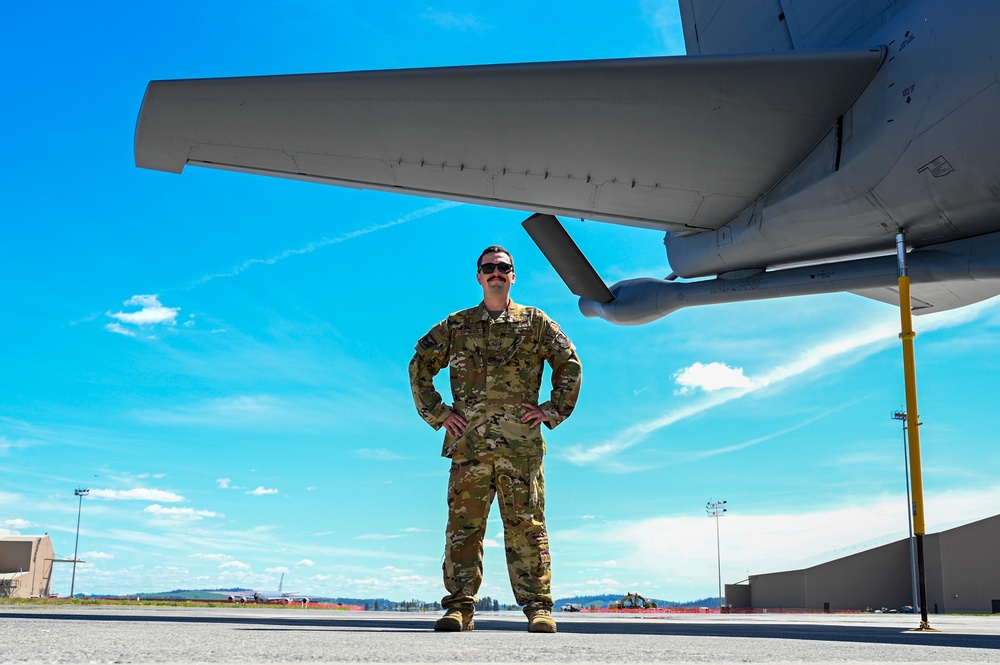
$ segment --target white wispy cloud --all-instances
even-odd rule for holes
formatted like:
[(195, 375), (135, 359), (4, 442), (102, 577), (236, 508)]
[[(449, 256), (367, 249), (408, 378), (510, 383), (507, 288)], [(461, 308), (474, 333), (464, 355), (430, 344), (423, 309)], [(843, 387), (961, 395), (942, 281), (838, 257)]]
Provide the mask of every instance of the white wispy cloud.
[(20, 536), (23, 530), (37, 527), (38, 525), (27, 520), (16, 517), (15, 518), (3, 520), (0, 524), (0, 536)]
[(231, 480), (230, 478), (220, 478), (215, 480), (219, 488), (226, 489), (230, 488)]
[(196, 553), (190, 555), (192, 558), (209, 561), (228, 561), (234, 558), (230, 555), (218, 553)]
[(404, 537), (400, 534), (376, 534), (364, 534), (353, 537), (358, 540), (383, 540), (394, 539)]
[(291, 571), (287, 567), (283, 566), (276, 567), (266, 568), (264, 572), (266, 573), (279, 574), (287, 574)]
[[(890, 312), (880, 318), (842, 333), (831, 340), (797, 351), (791, 351), (786, 362), (756, 376), (746, 377), (742, 386), (735, 386), (722, 390), (705, 391), (690, 398), (688, 402), (672, 408), (657, 417), (630, 426), (611, 439), (589, 447), (575, 446), (567, 449), (563, 456), (570, 462), (583, 465), (603, 461), (640, 443), (652, 434), (673, 424), (763, 389), (776, 386), (790, 379), (806, 375), (813, 378), (857, 362), (888, 347), (898, 344), (899, 320)], [(920, 328), (923, 332), (967, 323), (1000, 305), (1000, 298), (955, 310), (925, 316), (920, 319)], [(724, 370), (716, 373), (732, 380), (738, 375)], [(696, 363), (704, 368), (714, 364), (726, 367), (723, 363)], [(682, 376), (691, 376), (682, 370), (674, 374), (676, 380)], [(693, 376), (706, 380), (706, 373), (697, 372)], [(716, 384), (699, 384), (691, 378), (691, 387)], [(732, 450), (753, 444), (749, 442)]]
[(252, 569), (250, 565), (240, 561), (234, 560), (221, 564), (219, 568), (227, 570), (234, 570), (244, 571)]
[(272, 400), (266, 396), (251, 396), (241, 395), (230, 398), (224, 398), (216, 400), (213, 403), (217, 411), (221, 413), (236, 414), (245, 414), (269, 410), (271, 408)]
[(436, 10), (430, 6), (425, 12), (421, 14), (422, 18), (445, 30), (457, 30), (461, 31), (474, 30), (481, 30), (485, 27), (480, 18), (470, 13), (460, 13), (449, 11), (442, 11)]
[(190, 405), (177, 406), (169, 410), (139, 410), (131, 412), (135, 417), (146, 422), (188, 425), (242, 424), (251, 427), (260, 423), (279, 419), (289, 410), (289, 405), (266, 395), (235, 395), (227, 397), (216, 398)]
[(158, 504), (153, 504), (144, 508), (144, 512), (153, 515), (155, 518), (180, 521), (198, 521), (205, 518), (220, 517), (224, 517), (223, 514), (212, 511), (195, 509), (187, 507), (164, 507)]
[[(720, 521), (723, 580), (727, 584), (744, 579), (749, 575), (808, 567), (902, 539), (907, 536), (906, 497), (880, 496), (811, 511), (764, 514), (742, 514), (738, 506), (730, 504), (728, 513)], [(643, 576), (695, 589), (714, 588), (717, 572), (705, 561), (715, 561), (717, 554), (715, 521), (704, 517), (671, 516), (587, 526), (553, 533), (553, 539), (567, 543), (598, 543), (616, 550), (616, 576)], [(993, 488), (925, 494), (928, 534), (991, 516), (1000, 500), (1000, 485)]]
[(850, 402), (834, 409), (825, 410), (806, 419), (771, 433), (734, 444), (717, 448), (669, 453), (665, 456), (676, 461), (695, 461), (718, 455), (745, 449), (761, 443), (767, 442), (807, 427), (827, 417), (833, 413), (845, 409), (857, 402)]
[(22, 439), (13, 440), (5, 436), (0, 436), (0, 457), (8, 456), (12, 450), (22, 449), (31, 446), (32, 442)]
[(14, 518), (12, 519), (7, 519), (0, 523), (7, 529), (16, 529), (14, 530), (32, 528), (38, 525), (34, 523), (20, 518)]
[(162, 490), (145, 488), (137, 488), (126, 490), (100, 489), (90, 489), (89, 497), (111, 500), (133, 500), (148, 501), (171, 502), (185, 502), (186, 498), (178, 494)]
[(749, 388), (753, 386), (753, 382), (743, 374), (743, 368), (734, 368), (720, 362), (713, 362), (706, 364), (695, 362), (690, 366), (677, 371), (673, 376), (675, 383), (680, 386), (674, 394), (687, 395), (692, 394), (697, 391), (711, 392), (729, 388)]
[(114, 554), (97, 551), (90, 551), (88, 552), (84, 552), (80, 554), (80, 558), (90, 562), (100, 560), (107, 561), (114, 560), (115, 558)]
[(393, 461), (400, 460), (405, 458), (393, 452), (383, 448), (376, 449), (366, 448), (362, 448), (354, 452), (355, 456), (363, 459), (375, 461)]
[(497, 540), (489, 538), (484, 538), (483, 542), (483, 546), (487, 548), (498, 548), (502, 546)]
[(269, 258), (263, 259), (250, 259), (228, 271), (206, 275), (193, 282), (191, 286), (195, 287), (215, 279), (237, 276), (256, 265), (273, 265), (290, 257), (308, 254), (327, 246), (342, 243), (372, 233), (428, 216), (463, 204), (456, 202), (441, 202), (436, 204), (417, 210), (391, 221), (371, 226), (333, 237), (325, 237), (311, 242), (300, 248), (289, 249)]
[[(144, 423), (173, 427), (182, 426), (239, 429), (258, 433), (266, 430), (273, 431), (276, 435), (287, 436), (293, 431), (306, 432), (329, 427), (336, 424), (338, 429), (345, 420), (356, 419), (360, 421), (362, 415), (381, 418), (380, 422), (386, 427), (409, 421), (408, 414), (397, 409), (387, 413), (385, 402), (390, 399), (393, 405), (412, 403), (407, 395), (380, 387), (370, 389), (356, 384), (351, 387), (335, 387), (329, 391), (304, 393), (297, 395), (246, 394), (178, 402), (159, 407), (133, 409), (127, 413), (131, 418)], [(390, 459), (391, 450), (384, 453), (364, 453), (371, 455), (370, 459)], [(290, 380), (299, 380), (299, 368), (286, 368)], [(216, 475), (221, 476), (226, 469), (219, 469)]]
[(275, 488), (267, 488), (263, 486), (259, 486), (253, 490), (247, 491), (246, 494), (256, 496), (271, 495), (279, 493), (279, 489)]
[(612, 592), (620, 592), (622, 585), (616, 580), (612, 578), (607, 577), (597, 580), (588, 580), (584, 583), (593, 589), (599, 589)]
[(667, 55), (681, 55), (685, 53), (685, 48), (678, 5), (674, 0), (643, 0), (642, 5), (643, 15), (647, 22), (659, 33)]
[[(385, 391), (370, 392), (358, 388), (352, 392), (338, 391), (304, 394), (296, 397), (263, 394), (253, 395), (237, 395), (176, 403), (160, 408), (142, 408), (129, 411), (129, 415), (137, 421), (156, 425), (220, 427), (246, 429), (257, 431), (266, 428), (287, 433), (289, 427), (307, 430), (315, 426), (325, 426), (343, 416), (356, 416), (366, 409), (374, 414), (377, 410), (371, 403), (372, 396), (385, 397)], [(390, 422), (396, 417), (391, 414), (384, 417)], [(230, 490), (234, 488), (231, 478)], [(398, 399), (398, 395), (389, 395)]]
[[(136, 295), (123, 302), (125, 306), (139, 307), (139, 310), (129, 312), (121, 311), (114, 313), (108, 311), (106, 315), (123, 323), (142, 327), (163, 324), (174, 325), (180, 307), (167, 307), (161, 304), (156, 293), (147, 295)], [(120, 330), (113, 330), (113, 332), (121, 332), (125, 330), (119, 326)], [(122, 334), (126, 334), (130, 331), (126, 331)]]
[(297, 567), (311, 567), (315, 565), (313, 561), (309, 559), (303, 559), (293, 564)]
[(118, 323), (110, 323), (105, 325), (105, 329), (113, 333), (119, 334), (124, 336), (133, 337), (137, 336), (135, 332), (131, 330), (126, 328)]

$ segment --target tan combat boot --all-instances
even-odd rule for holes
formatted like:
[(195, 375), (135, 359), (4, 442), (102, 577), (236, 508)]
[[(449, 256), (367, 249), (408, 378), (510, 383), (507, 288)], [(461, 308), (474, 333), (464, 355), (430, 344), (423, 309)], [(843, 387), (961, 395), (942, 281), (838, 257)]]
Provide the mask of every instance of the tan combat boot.
[(528, 632), (537, 633), (557, 633), (556, 623), (552, 616), (551, 610), (546, 608), (539, 608), (535, 609), (525, 609), (528, 620)]
[(473, 609), (457, 608), (446, 609), (445, 614), (434, 623), (434, 630), (440, 632), (453, 632), (470, 631), (474, 630)]

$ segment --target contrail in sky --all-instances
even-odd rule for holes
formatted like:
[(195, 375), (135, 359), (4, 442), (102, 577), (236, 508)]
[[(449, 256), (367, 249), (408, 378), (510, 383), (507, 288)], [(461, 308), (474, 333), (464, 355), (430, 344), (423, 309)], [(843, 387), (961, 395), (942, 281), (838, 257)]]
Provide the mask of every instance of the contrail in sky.
[(215, 273), (203, 276), (192, 283), (188, 288), (193, 288), (218, 278), (232, 277), (237, 276), (256, 265), (271, 265), (293, 256), (307, 254), (329, 245), (341, 243), (378, 231), (402, 224), (452, 208), (463, 205), (461, 202), (442, 202), (414, 211), (392, 221), (349, 232), (335, 237), (327, 237), (313, 241), (302, 247), (286, 250), (272, 257), (264, 259), (250, 259), (226, 272)]
[[(846, 357), (853, 363), (897, 343), (899, 320), (890, 316), (884, 320), (876, 322), (863, 329), (854, 331), (830, 342), (817, 345), (797, 354), (794, 359), (752, 379), (747, 386), (711, 392), (691, 402), (672, 409), (655, 418), (630, 426), (608, 441), (588, 447), (576, 446), (567, 449), (563, 456), (570, 462), (581, 465), (603, 461), (640, 443), (655, 432), (678, 422), (767, 387), (820, 368), (833, 358)], [(924, 331), (964, 324), (977, 318), (1000, 301), (986, 301), (958, 309), (922, 317), (921, 327)]]
[[(444, 211), (464, 204), (458, 202), (446, 201), (416, 210), (391, 221), (348, 232), (334, 237), (325, 237), (311, 242), (302, 247), (289, 249), (269, 258), (260, 259), (256, 258), (247, 260), (228, 271), (205, 275), (190, 283), (184, 290), (189, 290), (219, 278), (236, 277), (256, 265), (273, 265), (292, 256), (309, 254), (325, 246), (342, 243), (356, 238)], [(158, 299), (158, 294), (177, 290), (177, 286), (159, 290), (156, 294), (135, 295), (124, 303), (128, 305), (141, 305), (142, 309), (136, 312), (107, 312), (107, 316), (117, 319), (122, 322), (142, 328), (161, 323), (172, 324), (180, 308), (168, 308), (161, 305)], [(111, 332), (131, 337), (137, 336), (134, 328), (128, 328), (115, 321), (104, 326)], [(97, 319), (101, 314), (95, 313), (69, 323), (71, 325)], [(194, 321), (189, 321), (184, 325), (191, 325)]]

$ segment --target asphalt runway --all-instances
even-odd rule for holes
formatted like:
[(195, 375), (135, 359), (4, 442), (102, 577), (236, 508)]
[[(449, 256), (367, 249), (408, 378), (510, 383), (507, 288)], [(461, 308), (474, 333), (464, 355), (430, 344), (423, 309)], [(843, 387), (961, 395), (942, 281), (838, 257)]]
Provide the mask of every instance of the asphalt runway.
[(920, 621), (913, 615), (672, 615), (558, 614), (559, 632), (554, 635), (528, 634), (524, 617), (511, 613), (477, 614), (475, 632), (433, 633), (435, 615), (380, 612), (354, 612), (256, 607), (210, 608), (0, 606), (1, 663), (261, 663), (265, 662), (504, 663), (755, 662), (898, 663), (1000, 662), (1000, 616), (931, 616), (931, 625), (942, 632), (910, 632)]

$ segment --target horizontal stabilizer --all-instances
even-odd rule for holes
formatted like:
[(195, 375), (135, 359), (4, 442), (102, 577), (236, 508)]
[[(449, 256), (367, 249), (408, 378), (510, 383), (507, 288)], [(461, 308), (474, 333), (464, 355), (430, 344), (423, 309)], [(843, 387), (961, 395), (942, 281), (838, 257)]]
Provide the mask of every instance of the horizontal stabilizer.
[(859, 49), (754, 55), (675, 57), (150, 82), (144, 98), (134, 135), (137, 166), (178, 173), (188, 164), (352, 187), (377, 189), (660, 229), (717, 229), (769, 190), (815, 146), (871, 80), (884, 58), (881, 50)]

